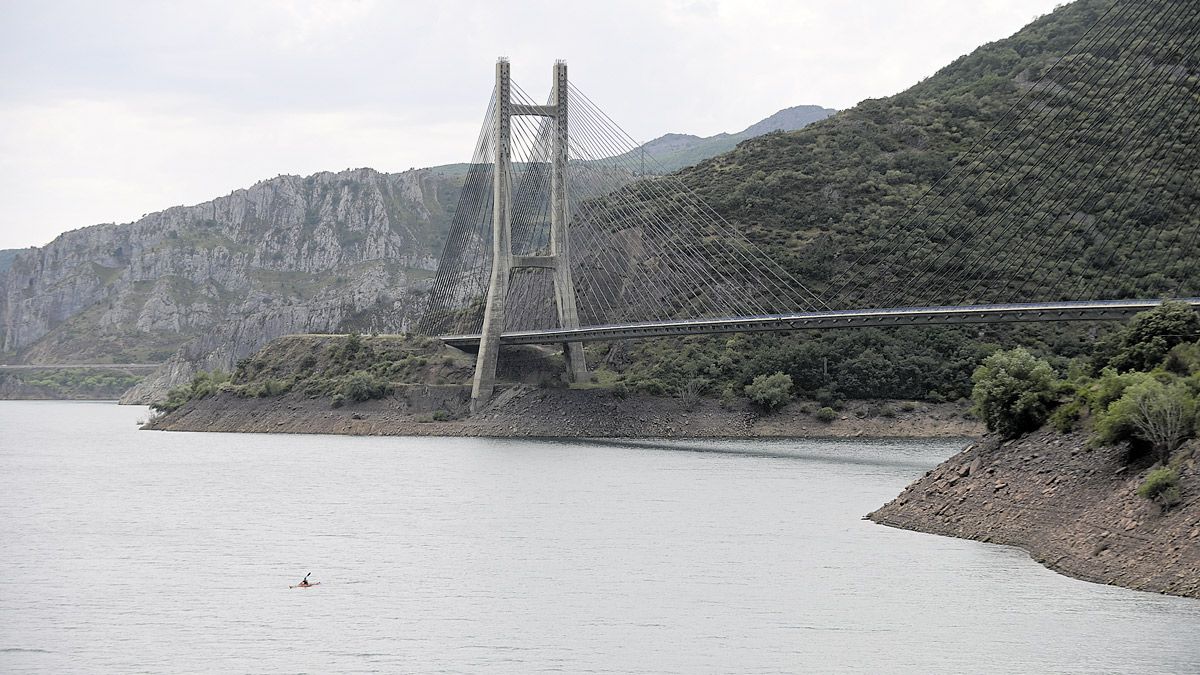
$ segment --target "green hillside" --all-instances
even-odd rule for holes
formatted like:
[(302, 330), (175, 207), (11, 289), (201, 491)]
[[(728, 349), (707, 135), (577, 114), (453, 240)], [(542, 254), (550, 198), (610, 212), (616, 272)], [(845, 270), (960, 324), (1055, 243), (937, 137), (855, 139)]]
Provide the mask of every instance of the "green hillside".
[[(684, 181), (808, 286), (830, 294), (846, 281), (855, 292), (837, 297), (840, 306), (1005, 301), (1070, 297), (1082, 289), (1114, 297), (1170, 295), (1200, 289), (1197, 243), (1200, 161), (1195, 153), (1198, 15), (1184, 3), (1160, 1), (1133, 5), (1146, 16), (1123, 18), (1108, 34), (1092, 33), (1084, 49), (1062, 58), (1111, 6), (1110, 0), (1079, 0), (1035, 21), (1010, 38), (981, 47), (908, 90), (890, 98), (868, 101), (797, 132), (767, 134), (680, 173)], [(961, 398), (969, 391), (968, 375), (984, 354), (1016, 341), (1034, 345), (1063, 368), (1109, 326), (1059, 325), (875, 330), (663, 340), (614, 346), (600, 358), (635, 387), (673, 391), (698, 378), (714, 393), (738, 394), (755, 376), (780, 371), (791, 374), (797, 394), (827, 399), (893, 397)], [(948, 193), (938, 211), (908, 212), (942, 175), (965, 171), (989, 178), (983, 189)], [(979, 155), (994, 140), (984, 135), (1015, 105), (1019, 114), (1011, 136), (1028, 139), (1020, 153)], [(997, 229), (971, 230), (990, 213), (1007, 213), (1020, 223), (1017, 237), (1003, 242)], [(1056, 108), (1077, 118), (1068, 128), (1039, 127)], [(1142, 48), (1149, 44), (1174, 49), (1169, 58), (1148, 64)], [(1147, 95), (1192, 102), (1189, 109), (1154, 105)], [(1132, 121), (1121, 108), (1145, 101), (1152, 110)], [(1142, 39), (1131, 40), (1119, 31), (1142, 19)], [(925, 260), (933, 261), (930, 276), (911, 278)], [(954, 247), (953, 260), (937, 260), (938, 253)], [(1031, 88), (1061, 59), (1061, 64), (1031, 92)], [(1094, 86), (1105, 74), (1111, 75), (1107, 88)], [(1145, 158), (1146, 148), (1158, 145), (1157, 156)], [(943, 288), (927, 282), (935, 278), (950, 280)], [(888, 253), (897, 238), (906, 245)], [(969, 162), (952, 165), (965, 152)]]
[[(847, 273), (874, 280), (875, 290), (890, 289), (904, 268), (969, 235), (970, 225), (989, 211), (1007, 212), (1029, 223), (1016, 241), (1001, 242), (982, 234), (964, 244), (964, 257), (980, 267), (971, 276), (986, 279), (996, 300), (1049, 298), (1074, 289), (1080, 276), (1119, 296), (1172, 294), (1182, 286), (1199, 287), (1200, 267), (1179, 254), (1200, 217), (1193, 208), (1200, 195), (1200, 159), (1195, 151), (1195, 102), (1200, 14), (1179, 2), (1122, 3), (1116, 7), (1145, 7), (1147, 24), (1132, 34), (1094, 34), (1033, 91), (1029, 90), (1111, 6), (1111, 0), (1079, 0), (1035, 21), (1010, 38), (981, 47), (908, 90), (890, 98), (867, 101), (798, 132), (766, 135), (746, 142), (733, 151), (683, 172), (686, 181), (723, 215), (772, 252), (810, 287), (831, 288)], [(1029, 141), (1016, 154), (973, 162), (969, 170), (987, 173), (989, 189), (954, 195), (928, 218), (905, 219), (908, 208), (1016, 104), (1020, 123), (1011, 133)], [(915, 245), (875, 267), (854, 267), (853, 260), (883, 250), (898, 224), (915, 230)], [(1144, 65), (1146, 40), (1176, 48), (1162, 62)], [(986, 302), (992, 297), (971, 297), (961, 285), (947, 290), (943, 299)], [(1044, 128), (1058, 111), (1062, 120), (1077, 113), (1070, 128)], [(1143, 150), (1164, 137), (1168, 140), (1146, 167)], [(1018, 289), (1030, 274), (1044, 275), (1052, 283)], [(1010, 257), (1044, 248), (1048, 251), (1010, 267)], [(1145, 99), (1150, 113), (1136, 117), (1122, 115)], [(1055, 217), (1069, 213), (1081, 226), (1064, 229)], [(1145, 190), (1144, 199), (1123, 199), (1132, 184)], [(1049, 145), (1064, 138), (1070, 151), (1053, 155)], [(900, 301), (929, 301), (912, 288)], [(967, 159), (975, 159), (994, 142), (990, 136)], [(1185, 112), (1171, 106), (1191, 96), (1193, 101)], [(951, 223), (967, 224), (963, 232), (945, 232)], [(1050, 240), (1069, 236), (1052, 254)], [(1031, 162), (1062, 169), (1028, 170)], [(1055, 195), (1066, 195), (1067, 202), (1051, 203)], [(1146, 99), (1162, 95), (1160, 107)]]

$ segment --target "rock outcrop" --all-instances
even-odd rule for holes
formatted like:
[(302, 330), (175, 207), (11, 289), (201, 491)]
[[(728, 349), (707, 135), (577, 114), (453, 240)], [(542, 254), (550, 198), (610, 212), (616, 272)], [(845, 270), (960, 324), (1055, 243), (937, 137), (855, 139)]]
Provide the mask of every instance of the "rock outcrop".
[(302, 177), (281, 176), (205, 203), (150, 214), (133, 223), (97, 225), (65, 233), (46, 246), (20, 252), (0, 279), (0, 345), (7, 360), (29, 363), (104, 362), (167, 363), (125, 396), (127, 402), (147, 402), (200, 369), (228, 368), (275, 337), (291, 333), (338, 330), (348, 323), (361, 330), (401, 332), (416, 322), (461, 184), (461, 172), (418, 169), (394, 175), (360, 169)]

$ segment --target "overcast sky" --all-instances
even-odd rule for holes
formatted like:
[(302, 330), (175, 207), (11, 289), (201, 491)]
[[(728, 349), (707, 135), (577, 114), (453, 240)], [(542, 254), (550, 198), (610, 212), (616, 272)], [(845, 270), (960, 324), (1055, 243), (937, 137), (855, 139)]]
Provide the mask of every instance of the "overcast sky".
[(983, 43), (1007, 36), (1062, 0), (706, 0), (520, 1), (248, 0), (175, 2), (0, 0), (0, 249), (44, 244), (63, 231), (101, 222), (124, 222), (173, 205), (202, 202), (269, 177), (366, 166), (389, 171), (468, 160), (491, 88), (495, 57), (510, 56), (514, 80), (539, 97), (547, 91), (553, 59), (567, 59), (572, 80), (639, 141), (673, 131), (705, 135), (741, 129), (781, 108), (805, 103), (844, 109), (863, 99), (895, 94)]

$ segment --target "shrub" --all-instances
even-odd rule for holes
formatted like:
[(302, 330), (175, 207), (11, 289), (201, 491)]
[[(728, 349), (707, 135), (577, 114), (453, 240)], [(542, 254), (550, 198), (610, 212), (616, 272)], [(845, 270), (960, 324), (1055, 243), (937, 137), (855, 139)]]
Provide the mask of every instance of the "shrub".
[(1164, 466), (1150, 472), (1144, 481), (1137, 489), (1137, 494), (1142, 497), (1157, 502), (1166, 511), (1183, 500), (1180, 488), (1180, 478), (1177, 471), (1169, 467)]
[(365, 371), (359, 370), (350, 375), (342, 386), (342, 394), (349, 400), (353, 402), (361, 402), (386, 396), (390, 393), (391, 387), (387, 382)]
[(834, 421), (838, 416), (837, 412), (831, 408), (826, 406), (816, 411), (815, 415), (818, 420), (827, 423)]
[(661, 396), (667, 392), (667, 386), (663, 381), (657, 378), (650, 378), (636, 381), (634, 385), (637, 391), (641, 393), (653, 396)]
[(628, 397), (629, 391), (627, 385), (623, 382), (616, 382), (612, 388), (612, 395), (618, 399), (624, 399)]
[(204, 398), (213, 395), (219, 391), (230, 381), (231, 374), (218, 370), (211, 372), (202, 371), (197, 373), (189, 384), (169, 389), (166, 400), (151, 404), (152, 408), (161, 412), (172, 412), (191, 400)]
[(722, 391), (720, 399), (722, 407), (731, 410), (737, 401), (737, 393), (733, 386), (730, 385), (725, 387)]
[(342, 393), (337, 393), (332, 396), (331, 403), (331, 407), (335, 409), (339, 408), (343, 406), (345, 401), (345, 397)]
[(1165, 383), (1151, 376), (1146, 376), (1126, 389), (1120, 399), (1112, 403), (1097, 420), (1098, 441), (1110, 443), (1131, 437), (1148, 442), (1165, 465), (1171, 455), (1183, 441), (1195, 434), (1196, 400), (1185, 382), (1176, 380)]
[(447, 421), (452, 417), (448, 411), (439, 409), (433, 412), (432, 417), (433, 421)]
[(916, 404), (912, 401), (905, 401), (900, 404), (900, 410), (904, 412), (912, 412), (916, 410)]
[(686, 408), (691, 409), (698, 405), (704, 390), (709, 385), (708, 381), (702, 378), (693, 378), (679, 389), (679, 395)]
[(771, 375), (758, 375), (750, 384), (745, 387), (746, 394), (752, 401), (768, 411), (775, 411), (787, 404), (792, 399), (792, 379), (790, 375), (781, 372), (777, 372)]
[(1068, 433), (1074, 430), (1082, 414), (1083, 402), (1081, 399), (1077, 398), (1066, 404), (1059, 407), (1050, 417), (1050, 423), (1055, 429), (1061, 433)]
[(991, 431), (996, 431), (1008, 439), (1038, 427), (1045, 421), (1056, 398), (1057, 384), (1056, 373), (1046, 361), (1035, 357), (1022, 347), (1011, 350), (996, 352), (984, 360), (983, 364), (976, 369), (972, 377), (974, 384), (972, 395), (975, 405), (975, 411)]

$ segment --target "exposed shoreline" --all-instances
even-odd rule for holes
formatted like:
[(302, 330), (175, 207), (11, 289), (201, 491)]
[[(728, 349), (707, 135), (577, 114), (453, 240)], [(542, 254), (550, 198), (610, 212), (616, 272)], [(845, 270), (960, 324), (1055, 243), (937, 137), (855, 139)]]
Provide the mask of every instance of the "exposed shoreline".
[(1033, 559), (1057, 572), (1086, 581), (1200, 599), (1200, 479), (1193, 445), (1179, 452), (1192, 455), (1181, 463), (1184, 503), (1163, 514), (1156, 504), (1135, 494), (1149, 467), (1144, 465), (1126, 466), (1123, 448), (1090, 448), (1084, 433), (1061, 434), (1047, 429), (1006, 443), (992, 436), (972, 444), (907, 487), (899, 496), (867, 517), (878, 523), (904, 529), (1015, 546), (1028, 552)]
[[(178, 410), (153, 420), (146, 428), (171, 431), (426, 436), (677, 438), (851, 437), (975, 437), (984, 431), (977, 421), (964, 417), (966, 407), (960, 404), (851, 402), (829, 423), (816, 419), (814, 403), (796, 402), (773, 414), (761, 414), (745, 401), (725, 405), (707, 398), (687, 405), (682, 399), (634, 395), (619, 399), (606, 389), (551, 389), (517, 386), (500, 392), (492, 404), (475, 415), (467, 414), (467, 389), (458, 385), (405, 387), (388, 398), (332, 408), (328, 399), (310, 399), (296, 394), (270, 398), (240, 398), (227, 393), (187, 403)], [(434, 421), (438, 413), (452, 418)]]
[[(1084, 433), (1063, 434), (1046, 430), (1006, 443), (992, 436), (983, 437), (909, 485), (897, 498), (867, 516), (882, 525), (1019, 547), (1048, 568), (1081, 580), (1200, 599), (1200, 476), (1194, 455), (1182, 463), (1185, 503), (1163, 515), (1155, 504), (1135, 494), (1147, 467), (1125, 467), (1121, 448), (1089, 448)], [(189, 402), (178, 410), (151, 421), (145, 428), (176, 431), (414, 436), (653, 438), (979, 438), (984, 431), (977, 421), (964, 417), (965, 406), (954, 403), (849, 402), (831, 423), (817, 420), (813, 403), (794, 402), (775, 414), (762, 414), (744, 401), (729, 405), (706, 399), (687, 405), (682, 399), (633, 395), (622, 399), (603, 389), (554, 389), (520, 386), (502, 391), (491, 405), (474, 415), (468, 414), (465, 386), (421, 386), (406, 387), (387, 398), (331, 409), (328, 399), (311, 399), (296, 395), (244, 399), (228, 393)], [(435, 422), (432, 414), (439, 412), (454, 418)]]

